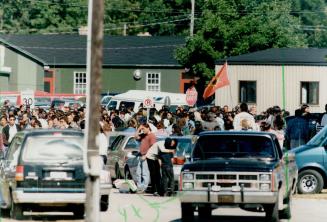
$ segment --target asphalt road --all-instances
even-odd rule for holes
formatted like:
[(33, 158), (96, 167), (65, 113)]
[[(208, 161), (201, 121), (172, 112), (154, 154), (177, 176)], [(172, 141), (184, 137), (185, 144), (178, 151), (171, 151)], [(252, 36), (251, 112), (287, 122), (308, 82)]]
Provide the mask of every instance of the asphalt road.
[[(101, 214), (101, 222), (110, 222), (108, 221), (118, 222), (179, 222), (181, 217), (179, 200), (175, 197), (171, 198), (165, 197), (154, 197), (150, 195), (126, 194), (120, 194), (117, 190), (113, 190), (110, 199), (110, 207), (108, 211)], [(293, 216), (290, 222), (323, 222), (327, 221), (327, 215), (325, 211), (327, 204), (327, 199), (320, 199), (319, 195), (309, 196), (307, 197), (301, 196), (293, 198), (293, 205), (292, 212)], [(242, 221), (243, 222), (264, 222), (264, 213), (257, 213), (244, 211), (237, 208), (221, 208), (213, 211), (213, 216), (211, 221), (230, 222)], [(56, 215), (54, 214), (45, 216), (46, 214), (28, 216), (25, 221), (51, 221), (74, 222), (81, 222), (84, 220), (75, 220), (68, 214), (65, 215), (61, 214)], [(0, 222), (15, 221), (7, 218), (2, 218)], [(196, 216), (194, 220), (200, 222), (200, 219)]]

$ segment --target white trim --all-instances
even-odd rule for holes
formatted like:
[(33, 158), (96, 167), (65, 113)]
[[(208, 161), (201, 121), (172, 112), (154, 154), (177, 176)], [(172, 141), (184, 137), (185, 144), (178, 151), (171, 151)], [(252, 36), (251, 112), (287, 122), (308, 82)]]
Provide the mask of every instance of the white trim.
[[(151, 71), (147, 72), (146, 73), (146, 91), (161, 91), (161, 72)], [(156, 84), (156, 82), (154, 83), (148, 83), (149, 78), (150, 79), (155, 81), (158, 80)], [(152, 75), (150, 78), (149, 75)]]
[[(86, 84), (87, 86), (86, 80), (87, 82), (86, 76), (86, 72), (84, 71), (74, 71), (73, 82), (73, 93), (76, 94), (85, 94), (86, 92)], [(85, 82), (83, 81), (85, 78)], [(82, 80), (82, 82), (79, 81)], [(77, 84), (76, 82), (77, 79)]]

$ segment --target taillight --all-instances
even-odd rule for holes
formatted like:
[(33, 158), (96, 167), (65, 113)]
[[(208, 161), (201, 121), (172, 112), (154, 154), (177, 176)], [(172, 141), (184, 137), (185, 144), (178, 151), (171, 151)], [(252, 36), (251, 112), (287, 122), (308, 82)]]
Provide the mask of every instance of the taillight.
[(179, 185), (179, 190), (182, 191), (182, 186), (183, 188), (182, 181), (182, 176), (183, 176), (181, 172), (180, 176)]
[(23, 181), (24, 179), (24, 166), (22, 165), (18, 165), (17, 167), (16, 165), (16, 169), (15, 180), (18, 181)]

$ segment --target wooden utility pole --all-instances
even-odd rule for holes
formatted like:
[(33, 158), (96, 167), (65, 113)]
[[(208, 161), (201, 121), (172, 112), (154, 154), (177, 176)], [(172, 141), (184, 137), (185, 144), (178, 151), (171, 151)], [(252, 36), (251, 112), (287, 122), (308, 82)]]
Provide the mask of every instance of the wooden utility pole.
[(192, 37), (194, 33), (194, 22), (195, 6), (195, 0), (191, 0), (191, 11), (190, 26), (190, 36)]
[(84, 170), (87, 175), (86, 185), (86, 196), (85, 211), (86, 215), (85, 220), (87, 222), (100, 222), (100, 171), (103, 166), (103, 162), (99, 154), (99, 150), (94, 140), (99, 132), (99, 121), (100, 113), (99, 109), (100, 105), (101, 80), (103, 53), (103, 27), (104, 5), (104, 0), (89, 0), (88, 13), (88, 26), (87, 49), (87, 103), (86, 101), (87, 109), (86, 113), (85, 142), (85, 149), (87, 149), (87, 163), (85, 160)]

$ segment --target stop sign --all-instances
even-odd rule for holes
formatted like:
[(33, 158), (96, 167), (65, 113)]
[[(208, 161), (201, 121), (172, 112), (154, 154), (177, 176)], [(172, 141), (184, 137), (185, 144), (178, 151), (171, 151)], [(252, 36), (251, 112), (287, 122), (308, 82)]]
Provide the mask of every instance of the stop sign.
[(186, 92), (186, 101), (189, 106), (194, 106), (197, 100), (198, 93), (197, 92), (195, 88), (196, 87), (190, 87), (192, 88), (188, 88)]

